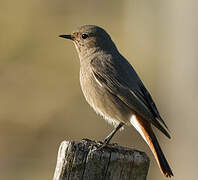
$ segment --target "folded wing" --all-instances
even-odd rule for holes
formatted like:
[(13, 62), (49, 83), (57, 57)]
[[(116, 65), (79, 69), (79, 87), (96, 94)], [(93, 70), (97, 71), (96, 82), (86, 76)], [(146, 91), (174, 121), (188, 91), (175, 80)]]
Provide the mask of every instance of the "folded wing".
[[(146, 89), (133, 68), (125, 59), (120, 59), (120, 58), (112, 60), (113, 59), (108, 57), (101, 59), (97, 57), (91, 61), (91, 66), (93, 75), (107, 91), (109, 91), (116, 96), (122, 101), (133, 111), (137, 113), (146, 120), (150, 122), (169, 138), (170, 136), (166, 129), (167, 127), (162, 119), (152, 98), (148, 91)], [(161, 125), (164, 124), (165, 128)]]

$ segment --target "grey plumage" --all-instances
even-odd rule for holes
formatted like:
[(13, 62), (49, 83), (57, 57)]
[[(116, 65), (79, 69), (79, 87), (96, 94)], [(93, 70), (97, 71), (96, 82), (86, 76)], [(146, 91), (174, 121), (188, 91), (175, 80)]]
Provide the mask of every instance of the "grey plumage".
[(103, 86), (107, 92), (111, 92), (110, 96), (116, 96), (125, 104), (121, 106), (121, 111), (123, 111), (123, 108), (128, 109), (139, 114), (144, 118), (150, 122), (160, 130), (168, 137), (170, 138), (169, 134), (158, 121), (156, 118), (158, 118), (165, 124), (163, 120), (161, 119), (158, 111), (150, 95), (137, 75), (130, 64), (120, 54), (115, 57), (102, 57), (102, 61), (99, 57), (91, 60), (91, 64), (92, 72), (95, 77)]
[[(95, 111), (101, 115), (111, 123), (120, 128), (122, 125), (133, 124), (136, 129), (138, 130), (153, 152), (161, 169), (165, 176), (173, 176), (172, 172), (162, 152), (151, 128), (151, 124), (156, 127), (169, 138), (171, 138), (167, 130), (167, 126), (161, 117), (151, 96), (145, 87), (130, 63), (120, 54), (111, 38), (105, 30), (97, 26), (91, 25), (85, 25), (76, 30), (70, 35), (62, 35), (61, 37), (65, 36), (65, 38), (72, 39), (76, 47), (80, 61), (80, 82), (83, 93), (88, 103), (93, 107)], [(113, 135), (106, 141), (109, 142)], [(131, 118), (135, 116), (135, 120)], [(153, 138), (153, 141), (149, 140)]]

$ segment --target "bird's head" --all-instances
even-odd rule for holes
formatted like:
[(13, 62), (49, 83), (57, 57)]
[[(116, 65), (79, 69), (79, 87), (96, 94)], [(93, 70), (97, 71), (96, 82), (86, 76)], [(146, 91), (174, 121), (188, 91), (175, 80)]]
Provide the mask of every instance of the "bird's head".
[(115, 45), (108, 34), (103, 28), (93, 25), (85, 25), (83, 26), (82, 26), (73, 31), (70, 35), (62, 35), (58, 36), (60, 37), (72, 40), (74, 43), (79, 54), (79, 55), (81, 54), (99, 51), (99, 50), (108, 51), (112, 51), (116, 49)]

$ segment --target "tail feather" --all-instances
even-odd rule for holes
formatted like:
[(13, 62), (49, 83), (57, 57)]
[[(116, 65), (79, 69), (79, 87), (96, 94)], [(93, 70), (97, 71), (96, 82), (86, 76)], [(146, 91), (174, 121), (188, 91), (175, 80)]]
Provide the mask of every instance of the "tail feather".
[(156, 159), (161, 170), (164, 175), (164, 176), (169, 177), (173, 176), (172, 170), (171, 169), (163, 153), (156, 137), (154, 133), (152, 133), (152, 137), (151, 139), (152, 145), (150, 145), (154, 147), (153, 150), (154, 148), (153, 152)]
[(169, 177), (173, 176), (172, 170), (171, 169), (163, 153), (156, 137), (152, 129), (150, 123), (149, 125), (148, 121), (143, 120), (138, 117), (133, 115), (131, 119), (131, 122), (132, 124), (138, 131), (142, 136), (149, 146), (152, 152), (153, 153), (156, 160), (162, 173), (163, 173), (165, 177)]

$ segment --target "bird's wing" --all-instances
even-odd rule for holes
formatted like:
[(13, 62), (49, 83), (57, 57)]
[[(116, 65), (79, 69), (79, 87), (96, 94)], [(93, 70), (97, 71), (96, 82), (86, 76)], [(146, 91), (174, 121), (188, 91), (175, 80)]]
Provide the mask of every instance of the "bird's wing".
[(141, 81), (138, 85), (138, 90), (137, 88), (135, 92), (138, 97), (143, 100), (146, 105), (152, 113), (154, 116), (156, 118), (168, 129), (167, 125), (165, 123), (161, 117), (155, 104), (150, 94), (145, 87)]
[[(153, 124), (156, 127), (162, 132), (169, 138), (171, 138), (169, 134), (166, 130), (160, 123), (158, 120), (163, 121), (160, 116), (154, 103), (150, 95), (142, 83), (130, 64), (124, 59), (122, 62), (114, 60), (114, 61), (107, 58), (106, 59), (94, 58), (91, 62), (91, 66), (93, 74), (93, 75), (100, 83), (106, 90), (110, 92), (116, 96), (127, 105), (127, 106), (146, 120)], [(130, 67), (125, 67), (128, 66)]]

